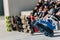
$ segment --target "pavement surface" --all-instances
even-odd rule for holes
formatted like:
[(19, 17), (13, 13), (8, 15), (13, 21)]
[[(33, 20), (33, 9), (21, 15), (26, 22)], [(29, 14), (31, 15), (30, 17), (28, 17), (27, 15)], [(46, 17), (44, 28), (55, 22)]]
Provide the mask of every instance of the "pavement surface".
[(26, 33), (24, 33), (16, 31), (8, 32), (6, 31), (5, 20), (4, 21), (5, 18), (4, 17), (0, 17), (0, 40), (60, 40), (60, 30), (54, 31), (54, 37), (47, 37), (45, 36), (41, 33), (36, 33), (33, 35)]

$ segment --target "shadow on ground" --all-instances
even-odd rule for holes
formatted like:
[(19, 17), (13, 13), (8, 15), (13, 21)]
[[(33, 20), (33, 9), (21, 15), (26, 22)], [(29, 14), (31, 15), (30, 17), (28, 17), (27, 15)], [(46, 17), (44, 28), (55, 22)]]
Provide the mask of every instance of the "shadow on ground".
[[(60, 32), (54, 32), (54, 36), (52, 37), (60, 37)], [(40, 33), (36, 34), (32, 34), (32, 36), (43, 35), (45, 35), (43, 33)], [(56, 34), (57, 34), (57, 35), (56, 36)]]
[(52, 37), (60, 37), (60, 35), (55, 35)]
[(60, 32), (54, 32), (54, 34), (56, 34), (60, 33)]
[(42, 35), (44, 34), (32, 34), (33, 36)]

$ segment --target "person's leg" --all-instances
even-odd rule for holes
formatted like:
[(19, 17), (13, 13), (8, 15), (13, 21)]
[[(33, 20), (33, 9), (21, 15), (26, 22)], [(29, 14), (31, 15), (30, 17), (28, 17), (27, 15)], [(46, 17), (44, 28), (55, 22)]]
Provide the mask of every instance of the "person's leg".
[(47, 2), (48, 1), (50, 0), (43, 0)]
[(49, 14), (48, 14), (43, 18), (48, 18)]
[(44, 0), (39, 0), (39, 2), (42, 2)]
[(56, 15), (59, 16), (60, 16), (60, 12), (57, 12)]

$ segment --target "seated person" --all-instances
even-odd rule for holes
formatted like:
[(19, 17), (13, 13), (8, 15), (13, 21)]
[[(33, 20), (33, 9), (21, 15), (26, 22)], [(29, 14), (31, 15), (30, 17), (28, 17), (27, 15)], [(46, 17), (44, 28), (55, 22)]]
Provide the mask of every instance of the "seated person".
[(47, 16), (49, 10), (49, 6), (45, 5), (43, 11), (42, 10), (43, 14), (43, 18)]
[(32, 15), (33, 13), (33, 17), (34, 15), (37, 11), (39, 8), (43, 3), (42, 4), (43, 1), (44, 0), (39, 0), (39, 1), (33, 10)]
[(42, 11), (44, 7), (42, 6), (44, 5), (42, 5), (35, 14), (34, 16), (36, 16), (41, 17), (42, 15)]

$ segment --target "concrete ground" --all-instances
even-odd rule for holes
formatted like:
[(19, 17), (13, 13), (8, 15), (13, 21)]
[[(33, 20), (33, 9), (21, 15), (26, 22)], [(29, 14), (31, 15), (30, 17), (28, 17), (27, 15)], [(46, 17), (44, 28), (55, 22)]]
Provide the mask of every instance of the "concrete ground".
[(36, 33), (33, 35), (26, 33), (24, 33), (16, 31), (8, 32), (6, 31), (5, 20), (4, 21), (5, 18), (4, 17), (0, 17), (0, 40), (60, 40), (60, 29), (59, 31), (55, 31), (54, 34), (55, 32), (54, 37), (47, 37), (45, 36), (41, 33)]

